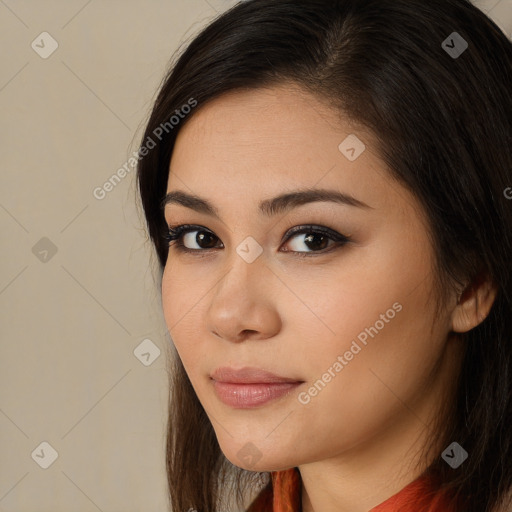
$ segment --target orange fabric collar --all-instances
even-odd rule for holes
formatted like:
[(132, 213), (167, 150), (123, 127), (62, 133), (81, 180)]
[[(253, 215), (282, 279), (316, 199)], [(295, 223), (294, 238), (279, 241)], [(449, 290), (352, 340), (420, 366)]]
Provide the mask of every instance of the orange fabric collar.
[[(272, 472), (271, 477), (272, 486), (269, 485), (263, 489), (246, 512), (301, 512), (301, 490), (302, 486), (299, 472), (295, 467), (287, 470)], [(368, 512), (395, 512), (399, 510), (406, 512), (416, 512), (420, 503), (424, 500), (425, 494), (430, 488), (430, 482), (427, 477), (420, 477), (384, 502), (373, 508)], [(429, 512), (455, 512), (454, 508), (450, 508), (447, 502), (438, 496), (431, 501), (425, 510)]]

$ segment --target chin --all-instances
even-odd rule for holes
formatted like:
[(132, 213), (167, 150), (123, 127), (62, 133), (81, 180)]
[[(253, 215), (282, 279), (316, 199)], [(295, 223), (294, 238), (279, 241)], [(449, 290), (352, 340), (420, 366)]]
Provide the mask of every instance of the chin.
[(228, 447), (221, 444), (221, 449), (226, 458), (234, 465), (248, 471), (259, 472), (281, 471), (295, 466), (296, 461), (292, 460), (283, 453), (277, 452), (269, 447), (264, 448), (258, 447), (257, 443), (248, 441), (237, 443), (230, 442)]

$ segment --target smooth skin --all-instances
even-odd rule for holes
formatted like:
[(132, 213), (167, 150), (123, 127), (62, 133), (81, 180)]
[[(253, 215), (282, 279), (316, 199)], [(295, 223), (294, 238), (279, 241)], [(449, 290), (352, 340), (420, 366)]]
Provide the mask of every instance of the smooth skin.
[[(452, 396), (463, 348), (456, 333), (468, 331), (485, 318), (495, 297), (495, 290), (485, 278), (461, 295), (455, 294), (440, 316), (435, 316), (433, 253), (422, 208), (412, 193), (394, 181), (377, 153), (371, 134), (349, 122), (318, 98), (288, 83), (270, 88), (231, 92), (199, 108), (179, 132), (171, 162), (167, 192), (180, 191), (206, 199), (218, 210), (219, 218), (173, 202), (165, 207), (165, 219), (170, 225), (191, 224), (201, 226), (183, 236), (182, 243), (196, 253), (183, 253), (172, 241), (162, 283), (163, 308), (167, 327), (192, 384), (214, 428), (221, 450), (233, 464), (252, 471), (276, 471), (298, 466), (303, 480), (303, 512), (365, 512), (387, 499), (419, 476), (424, 467), (417, 461), (444, 398)], [(254, 366), (305, 382), (291, 394), (252, 409), (235, 409), (224, 404), (216, 397), (209, 374), (219, 366)], [(303, 204), (270, 216), (259, 211), (259, 203), (286, 192), (318, 188), (350, 194), (367, 208), (326, 201)], [(373, 325), (396, 302), (403, 307), (306, 405), (299, 402), (298, 393), (307, 392), (348, 349), (361, 332)], [(308, 242), (307, 234), (297, 234), (286, 240), (288, 229), (303, 224), (326, 227), (351, 239), (343, 245), (317, 234)], [(367, 148), (352, 162), (337, 148), (349, 134), (355, 134)], [(240, 256), (236, 249), (251, 236), (264, 251), (250, 264)], [(259, 454), (250, 465), (237, 453), (250, 441)]]

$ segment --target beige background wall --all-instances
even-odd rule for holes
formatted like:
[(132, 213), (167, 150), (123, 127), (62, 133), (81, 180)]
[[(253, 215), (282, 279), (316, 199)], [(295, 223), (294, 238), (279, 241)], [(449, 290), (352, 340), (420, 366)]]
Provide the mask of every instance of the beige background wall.
[[(0, 512), (108, 512), (165, 511), (167, 506), (164, 455), (167, 385), (165, 358), (169, 340), (160, 311), (159, 293), (154, 285), (148, 247), (135, 204), (134, 170), (100, 200), (93, 191), (104, 184), (128, 159), (137, 146), (143, 124), (172, 53), (217, 14), (235, 3), (230, 0), (0, 0), (0, 146), (1, 150), (0, 223), (2, 245), (0, 275), (1, 346), (0, 361)], [(512, 37), (512, 0), (477, 2)]]

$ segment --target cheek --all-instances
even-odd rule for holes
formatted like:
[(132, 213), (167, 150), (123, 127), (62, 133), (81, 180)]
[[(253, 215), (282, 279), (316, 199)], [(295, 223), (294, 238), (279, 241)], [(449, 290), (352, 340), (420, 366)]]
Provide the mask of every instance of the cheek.
[(162, 305), (165, 322), (170, 335), (178, 353), (188, 373), (198, 359), (196, 354), (201, 353), (201, 341), (205, 337), (200, 335), (198, 328), (200, 324), (201, 306), (201, 293), (205, 294), (204, 287), (189, 277), (185, 268), (181, 266), (179, 271), (174, 272), (175, 266), (171, 263), (167, 263), (162, 278)]
[(197, 320), (197, 316), (202, 304), (201, 300), (207, 292), (209, 288), (208, 282), (203, 280), (194, 269), (192, 265), (184, 265), (170, 257), (164, 269), (162, 280), (162, 302), (163, 312), (168, 326), (173, 332), (175, 328), (180, 328)]
[(347, 259), (342, 271), (322, 279), (320, 288), (311, 286), (311, 281), (295, 282), (293, 287), (297, 296), (304, 298), (308, 308), (290, 309), (289, 314), (298, 320), (301, 343), (300, 352), (307, 355), (308, 381), (317, 380), (342, 357), (343, 369), (336, 372), (336, 376), (327, 387), (342, 387), (357, 396), (364, 391), (369, 394), (376, 394), (380, 388), (386, 388), (375, 375), (382, 375), (383, 381), (399, 387), (410, 378), (412, 386), (416, 380), (424, 378), (427, 371), (433, 365), (441, 350), (443, 324), (440, 318), (438, 332), (431, 334), (433, 322), (433, 304), (429, 304), (427, 300), (431, 290), (428, 261), (416, 260), (416, 264), (396, 265), (392, 257), (388, 261), (376, 263), (370, 259), (350, 263)]
[[(344, 447), (355, 444), (378, 431), (384, 423), (396, 414), (404, 413), (404, 403), (411, 403), (429, 380), (431, 372), (441, 354), (443, 343), (442, 327), (430, 334), (434, 314), (426, 302), (428, 285), (418, 286), (411, 294), (409, 286), (399, 286), (392, 289), (388, 286), (377, 289), (370, 295), (358, 293), (332, 295), (320, 305), (324, 320), (335, 333), (317, 337), (314, 344), (304, 344), (302, 352), (307, 360), (307, 374), (309, 403), (303, 406), (313, 430), (324, 429), (327, 423), (331, 424), (336, 438), (342, 435)], [(322, 350), (312, 350), (313, 346), (321, 346)], [(315, 336), (311, 330), (309, 336)]]

